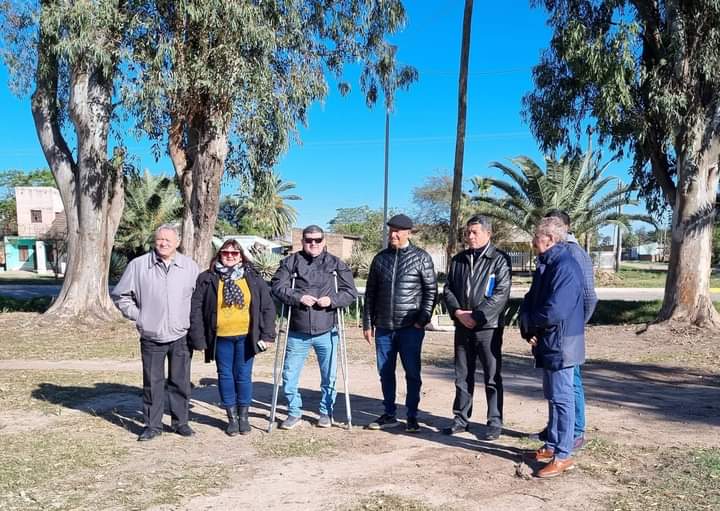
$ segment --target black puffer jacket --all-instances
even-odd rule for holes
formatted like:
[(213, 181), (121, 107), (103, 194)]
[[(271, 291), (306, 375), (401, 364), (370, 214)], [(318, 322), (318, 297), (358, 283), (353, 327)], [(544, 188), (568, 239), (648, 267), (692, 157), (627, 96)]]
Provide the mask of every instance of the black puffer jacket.
[[(205, 362), (210, 362), (215, 359), (215, 347), (217, 327), (217, 309), (219, 277), (215, 272), (205, 271), (198, 276), (196, 287), (191, 300), (190, 327), (188, 334), (193, 350), (205, 350)], [(268, 286), (251, 266), (246, 266), (246, 278), (251, 295), (249, 332), (245, 344), (245, 359), (248, 360), (261, 350), (256, 343), (260, 340), (273, 342), (275, 337), (275, 323), (276, 309)]]
[(378, 253), (372, 261), (366, 286), (363, 326), (365, 330), (376, 327), (394, 330), (409, 326), (417, 323), (423, 326), (429, 323), (437, 296), (437, 282), (432, 260), (428, 253), (417, 247), (411, 245), (402, 249), (387, 248)]
[[(459, 309), (472, 310), (472, 317), (478, 323), (475, 330), (502, 327), (504, 312), (510, 295), (511, 281), (511, 266), (509, 258), (506, 254), (490, 244), (483, 254), (476, 254), (471, 250), (463, 250), (452, 259), (444, 291), (444, 299), (450, 316), (459, 324), (454, 318), (455, 311)], [(494, 285), (489, 288), (490, 276), (494, 276)]]
[[(337, 310), (348, 306), (355, 300), (357, 293), (351, 271), (343, 261), (326, 251), (314, 258), (301, 251), (290, 255), (282, 261), (271, 282), (272, 293), (283, 303), (293, 307), (290, 325), (291, 331), (314, 335), (322, 334), (332, 329), (336, 324)], [(301, 297), (307, 294), (316, 298), (327, 296), (331, 299), (330, 307), (324, 308), (319, 306), (307, 307), (300, 302)], [(337, 277), (338, 292), (335, 291), (335, 273)]]

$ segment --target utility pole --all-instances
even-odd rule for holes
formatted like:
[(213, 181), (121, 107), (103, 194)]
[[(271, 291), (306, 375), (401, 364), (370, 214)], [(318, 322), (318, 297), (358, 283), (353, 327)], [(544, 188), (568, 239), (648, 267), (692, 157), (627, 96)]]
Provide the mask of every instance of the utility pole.
[(384, 250), (388, 245), (388, 228), (387, 224), (388, 218), (388, 198), (389, 176), (389, 143), (390, 109), (386, 107), (385, 130), (385, 151), (384, 174), (384, 196), (383, 219), (383, 243), (382, 247)]
[(453, 181), (450, 211), (450, 221), (448, 241), (446, 252), (446, 266), (445, 271), (449, 270), (450, 261), (456, 250), (459, 225), (459, 217), (462, 194), (461, 189), (463, 177), (463, 167), (467, 109), (468, 66), (469, 62), (473, 0), (465, 0), (459, 76), (458, 91), (458, 109)]
[[(622, 235), (621, 226), (616, 224), (615, 249), (616, 250), (615, 257), (615, 272), (619, 274), (621, 262), (622, 248)], [(617, 210), (619, 217), (622, 213), (622, 206), (618, 205)], [(618, 180), (618, 189), (622, 188), (622, 183)]]

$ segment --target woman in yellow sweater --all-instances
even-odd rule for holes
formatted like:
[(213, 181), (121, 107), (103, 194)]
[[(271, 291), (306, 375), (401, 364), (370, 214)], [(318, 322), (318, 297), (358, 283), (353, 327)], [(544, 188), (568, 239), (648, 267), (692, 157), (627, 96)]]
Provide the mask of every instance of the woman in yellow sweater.
[(255, 354), (265, 350), (268, 343), (273, 343), (275, 335), (275, 320), (276, 310), (268, 286), (254, 269), (237, 241), (229, 240), (223, 244), (207, 270), (199, 275), (191, 304), (191, 323), (189, 336), (194, 349), (205, 350), (205, 362), (216, 361), (218, 373), (218, 385), (222, 406), (226, 409), (229, 422), (225, 432), (229, 435), (248, 434), (251, 430), (247, 415), (252, 401), (252, 369)]

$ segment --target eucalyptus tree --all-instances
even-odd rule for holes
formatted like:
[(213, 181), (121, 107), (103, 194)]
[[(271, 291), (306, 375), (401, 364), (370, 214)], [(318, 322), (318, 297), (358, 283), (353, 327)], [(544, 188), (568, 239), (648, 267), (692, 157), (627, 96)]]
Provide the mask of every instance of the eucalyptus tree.
[(670, 262), (660, 320), (674, 319), (700, 325), (719, 325), (720, 317), (713, 306), (709, 291), (713, 226), (720, 154), (720, 4), (715, 0), (676, 1), (672, 0), (535, 0), (547, 9), (553, 34), (549, 47), (534, 70), (535, 89), (524, 98), (525, 112), (533, 130), (546, 149), (566, 144), (578, 134), (584, 121), (591, 117), (596, 123), (596, 131), (613, 149), (627, 150), (634, 156), (633, 177), (651, 208), (658, 210), (667, 203), (673, 210)]
[[(330, 2), (323, 0), (282, 0), (270, 2), (211, 0), (155, 0), (146, 10), (147, 29), (134, 49), (136, 80), (125, 92), (132, 100), (139, 127), (159, 144), (165, 144), (177, 174), (185, 207), (183, 222), (183, 250), (203, 265), (210, 256), (210, 241), (217, 216), (221, 179), (225, 171), (254, 180), (272, 168), (292, 137), (297, 136), (296, 125), (307, 122), (308, 110), (312, 103), (325, 97), (328, 91), (327, 73), (341, 80), (345, 62), (359, 62), (363, 68), (361, 86), (371, 104), (382, 86), (374, 64), (389, 53), (385, 36), (396, 31), (405, 23), (405, 13), (401, 0), (345, 0)], [(340, 80), (341, 93), (347, 93), (350, 87)]]
[(123, 205), (124, 150), (117, 145), (110, 153), (108, 140), (111, 132), (111, 122), (115, 113), (114, 92), (123, 55), (137, 18), (133, 1), (63, 1), (41, 0), (37, 2), (1, 2), (0, 7), (4, 60), (11, 73), (11, 87), (20, 94), (33, 90), (31, 105), (37, 136), (62, 198), (67, 220), (68, 264), (62, 289), (47, 314), (60, 317), (80, 316), (108, 319), (116, 314), (108, 293), (108, 270), (113, 242)]
[[(618, 213), (618, 206), (638, 205), (638, 201), (630, 198), (632, 188), (617, 181), (619, 186), (613, 185), (617, 178), (603, 175), (614, 159), (601, 165), (599, 152), (589, 152), (583, 155), (572, 153), (559, 160), (547, 158), (545, 171), (528, 157), (520, 156), (512, 160), (514, 167), (494, 161), (490, 166), (498, 169), (506, 176), (507, 180), (475, 176), (471, 180), (477, 192), (471, 201), (480, 207), (479, 212), (514, 226), (531, 235), (539, 222), (550, 209), (560, 209), (566, 211), (572, 219), (572, 230), (576, 237), (587, 237), (585, 245), (589, 245), (589, 237), (598, 228), (608, 224), (621, 225), (629, 229), (631, 221), (655, 222), (649, 215)], [(499, 197), (488, 193), (488, 189), (500, 191)]]
[(153, 175), (147, 170), (141, 175), (132, 175), (126, 180), (125, 189), (125, 206), (115, 239), (115, 249), (132, 258), (148, 251), (154, 246), (154, 231), (161, 225), (178, 221), (182, 214), (182, 200), (174, 180), (163, 175)]

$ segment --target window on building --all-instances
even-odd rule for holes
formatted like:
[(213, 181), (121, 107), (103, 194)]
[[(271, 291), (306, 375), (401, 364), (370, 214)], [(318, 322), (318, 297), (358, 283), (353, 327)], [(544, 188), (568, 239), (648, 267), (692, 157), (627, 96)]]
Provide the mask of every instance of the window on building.
[(23, 263), (27, 261), (29, 256), (29, 251), (27, 246), (20, 246), (19, 249), (19, 260), (22, 264)]
[(34, 223), (42, 223), (42, 211), (40, 210), (32, 210), (30, 211), (31, 215), (31, 222)]

